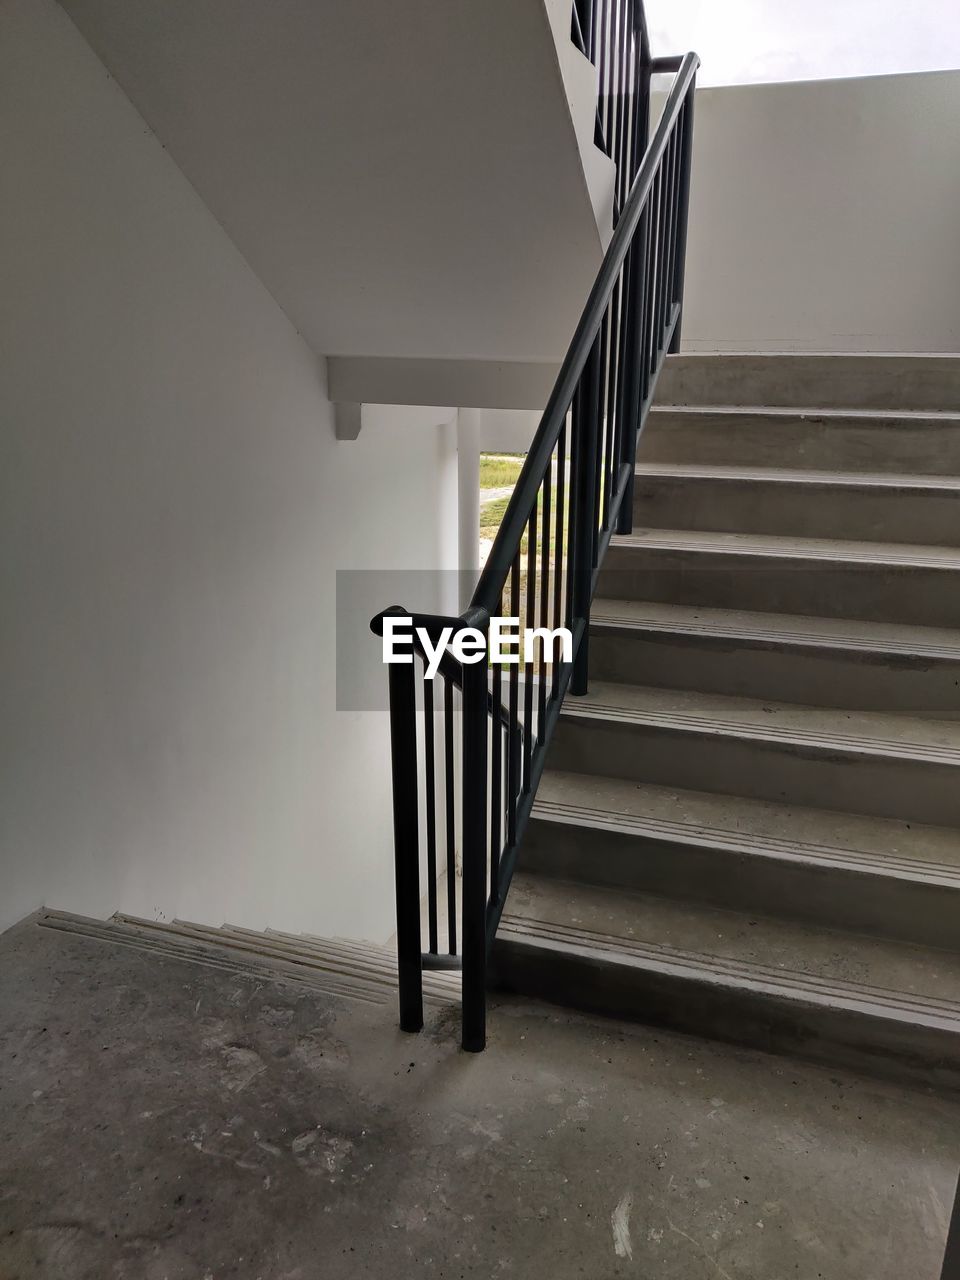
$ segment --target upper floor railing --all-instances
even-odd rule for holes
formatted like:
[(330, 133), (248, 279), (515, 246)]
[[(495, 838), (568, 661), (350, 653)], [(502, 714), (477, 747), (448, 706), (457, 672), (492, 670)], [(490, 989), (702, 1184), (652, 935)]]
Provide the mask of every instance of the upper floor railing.
[(649, 124), (650, 79), (653, 67), (642, 0), (574, 0), (571, 35), (574, 42), (597, 69), (597, 110), (594, 141), (616, 164), (614, 203), (615, 218), (619, 213), (636, 172), (636, 166), (646, 140)]
[[(679, 344), (697, 56), (651, 63), (640, 4), (630, 0), (576, 0), (574, 25), (585, 22), (602, 89), (597, 120), (626, 170), (617, 224), (471, 601), (459, 617), (414, 616), (433, 644), (442, 631), (489, 633), (491, 618), (517, 617), (529, 631), (567, 628), (573, 639), (569, 655), (550, 654), (542, 636), (508, 664), (490, 663), (482, 646), (471, 663), (446, 656), (433, 680), (426, 678), (422, 646), (413, 665), (389, 666), (401, 1027), (413, 1031), (423, 1026), (423, 970), (462, 966), (463, 1047), (475, 1051), (484, 1048), (487, 960), (564, 696), (586, 693), (590, 612), (599, 567), (612, 535), (631, 529), (636, 446), (666, 354)], [(647, 146), (650, 70), (676, 71), (662, 116)], [(426, 949), (421, 936), (421, 873), (426, 881)], [(396, 605), (373, 619), (373, 629), (381, 633), (386, 616), (409, 614)], [(437, 901), (441, 873), (446, 872), (444, 902)]]

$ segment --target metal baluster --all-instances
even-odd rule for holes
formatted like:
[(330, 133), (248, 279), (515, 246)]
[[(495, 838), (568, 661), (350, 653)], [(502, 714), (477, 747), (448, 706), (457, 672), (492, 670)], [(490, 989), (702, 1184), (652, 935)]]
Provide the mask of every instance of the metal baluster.
[[(521, 775), (521, 737), (519, 725), (519, 663), (512, 663), (510, 667), (509, 680), (508, 747), (508, 819), (507, 842), (512, 846), (516, 843), (517, 835), (516, 817)], [(520, 618), (520, 553), (519, 548), (511, 568), (510, 596), (511, 600), (510, 616)]]
[(659, 232), (657, 278), (656, 342), (655, 359), (659, 362), (659, 356), (665, 345), (664, 340), (666, 321), (665, 314), (666, 304), (668, 221), (667, 212), (667, 184), (669, 168), (670, 142), (661, 161), (659, 175)]
[(642, 216), (642, 231), (641, 250), (643, 262), (643, 284), (642, 295), (639, 301), (641, 312), (641, 330), (637, 358), (640, 368), (640, 395), (641, 403), (645, 403), (649, 394), (651, 378), (648, 356), (650, 344), (650, 331), (651, 325), (649, 300), (652, 272), (652, 229), (651, 202), (648, 197)]
[(615, 287), (601, 326), (602, 336), (600, 366), (603, 403), (600, 413), (600, 424), (606, 446), (603, 470), (603, 500), (601, 522), (606, 527), (611, 496), (609, 478), (614, 466), (615, 445), (614, 437), (615, 415), (614, 410), (617, 372), (616, 363), (617, 331), (617, 317), (619, 306), (618, 287)]
[(447, 882), (446, 889), (448, 940), (448, 951), (451, 956), (457, 954), (457, 924), (456, 915), (455, 786), (453, 684), (449, 677), (443, 677), (444, 747), (445, 783), (446, 871)]
[(611, 0), (600, 0), (601, 6), (598, 86), (598, 117), (602, 135), (599, 142), (609, 157), (611, 153), (609, 134), (610, 129), (608, 117), (609, 107), (608, 72), (610, 61), (609, 36), (608, 30)]
[(463, 865), (462, 1038), (462, 1045), (465, 1051), (480, 1052), (485, 1046), (487, 859), (486, 811), (487, 787), (487, 664), (485, 653), (480, 663), (463, 664), (461, 705), (462, 727), (461, 771), (463, 783), (461, 840)]
[(415, 664), (391, 664), (388, 669), (393, 800), (399, 1003), (401, 1030), (417, 1033), (423, 1026), (422, 965), (420, 919), (418, 807), (419, 794), (417, 766)]
[[(530, 785), (532, 754), (534, 738), (533, 725), (533, 664), (524, 646), (524, 728), (523, 751), (523, 791), (528, 790)], [(525, 592), (526, 628), (531, 629), (535, 626), (536, 612), (537, 564), (536, 548), (537, 514), (537, 502), (534, 502), (528, 522), (527, 573)]]
[(429, 950), (431, 954), (438, 954), (437, 854), (436, 839), (436, 823), (435, 730), (433, 696), (434, 681), (423, 679), (424, 714), (426, 846)]
[(696, 82), (695, 76), (681, 111), (679, 127), (682, 131), (679, 206), (679, 218), (677, 252), (674, 286), (674, 299), (681, 307), (670, 348), (672, 353), (679, 352), (680, 346), (687, 240), (693, 136), (694, 109)]
[(616, 459), (613, 474), (619, 481), (619, 473), (624, 454), (624, 392), (626, 380), (629, 372), (626, 345), (628, 310), (630, 302), (628, 272), (629, 256), (621, 271), (621, 304), (618, 319), (617, 364), (617, 378), (616, 397), (614, 402)]
[(644, 250), (646, 239), (648, 214), (645, 210), (627, 261), (628, 285), (625, 348), (629, 354), (624, 402), (624, 423), (621, 435), (622, 460), (626, 470), (626, 481), (616, 532), (629, 535), (633, 528), (633, 514), (636, 458), (643, 379), (641, 354), (643, 339), (644, 305), (646, 290), (647, 259)]
[[(550, 588), (550, 526), (552, 483), (552, 467), (548, 465), (543, 484), (541, 550), (540, 595), (540, 627), (546, 629), (549, 624)], [(541, 639), (540, 650), (538, 693), (537, 736), (538, 746), (545, 740), (545, 725), (547, 690), (546, 642)]]
[(619, 192), (619, 206), (622, 210), (629, 191), (628, 175), (625, 160), (625, 122), (627, 114), (626, 94), (627, 90), (627, 78), (628, 4), (622, 1), (618, 6), (618, 28), (617, 71), (618, 87), (616, 109), (617, 113), (616, 126), (616, 148), (613, 157), (617, 166), (617, 185)]
[[(496, 661), (492, 668), (491, 709), (490, 820), (490, 894), (493, 899), (499, 901), (499, 867), (502, 850), (502, 817), (503, 811), (502, 788), (502, 759), (503, 737), (502, 714), (502, 668)], [(501, 596), (501, 616), (503, 606)]]
[[(555, 532), (554, 597), (554, 628), (559, 628), (563, 623), (564, 615), (565, 575), (564, 568), (567, 544), (564, 520), (565, 516), (566, 452), (567, 422), (565, 417), (559, 435), (556, 452), (557, 464), (557, 487)], [(554, 699), (558, 696), (563, 663), (557, 663), (554, 672), (551, 695)]]
[(571, 614), (575, 624), (584, 624), (576, 654), (570, 688), (573, 695), (584, 695), (587, 691), (590, 604), (592, 593), (596, 515), (593, 500), (595, 491), (594, 475), (597, 459), (597, 418), (600, 384), (599, 341), (596, 337), (581, 379), (575, 416), (576, 449), (574, 467), (578, 477), (575, 487), (573, 522), (573, 605)]
[(650, 318), (648, 338), (649, 344), (646, 361), (651, 381), (655, 368), (659, 337), (657, 326), (657, 276), (659, 269), (660, 225), (660, 172), (659, 169), (651, 192), (650, 205), (652, 212), (651, 248), (650, 267)]

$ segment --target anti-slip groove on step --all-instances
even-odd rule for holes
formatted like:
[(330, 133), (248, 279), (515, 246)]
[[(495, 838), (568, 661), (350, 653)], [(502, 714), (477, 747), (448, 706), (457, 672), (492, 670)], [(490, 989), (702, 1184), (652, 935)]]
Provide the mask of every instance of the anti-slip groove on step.
[(953, 410), (890, 408), (846, 408), (753, 404), (704, 404), (662, 403), (651, 406), (650, 422), (667, 419), (679, 415), (692, 418), (708, 418), (715, 417), (732, 419), (757, 417), (794, 420), (798, 422), (829, 425), (848, 422), (864, 425), (921, 426), (928, 425), (960, 427), (960, 412)]
[(895, 739), (872, 738), (815, 730), (805, 730), (794, 725), (785, 727), (755, 725), (743, 721), (704, 714), (666, 713), (591, 701), (585, 698), (566, 703), (561, 716), (569, 720), (609, 721), (681, 732), (689, 732), (812, 748), (825, 753), (843, 753), (960, 767), (960, 749)]
[(806, 470), (729, 464), (703, 465), (680, 463), (637, 463), (635, 474), (637, 480), (706, 481), (724, 483), (769, 484), (773, 486), (792, 486), (808, 490), (821, 488), (829, 490), (876, 490), (924, 496), (960, 495), (960, 476), (952, 476), (882, 472), (848, 472), (810, 469)]
[[(37, 922), (42, 926), (145, 951), (267, 981), (292, 982), (320, 993), (380, 1005), (394, 1001), (397, 981), (395, 954), (384, 948), (333, 940), (301, 938), (297, 935), (255, 931), (236, 926), (208, 926), (185, 921), (163, 922), (146, 920), (118, 913), (105, 922), (47, 909)], [(423, 984), (424, 999), (432, 1004), (456, 1001), (459, 993), (458, 975), (425, 973)]]
[(934, 658), (960, 663), (960, 632), (938, 628), (853, 621), (716, 609), (695, 606), (643, 604), (597, 598), (592, 605), (591, 630), (643, 634), (670, 634), (722, 638), (768, 645), (784, 645), (843, 650), (901, 657)]
[(685, 353), (671, 357), (665, 364), (658, 387), (658, 404), (666, 406), (690, 404), (698, 406), (759, 404), (785, 407), (796, 412), (818, 413), (820, 406), (846, 413), (862, 410), (881, 414), (917, 411), (960, 411), (960, 361), (953, 355), (911, 354), (759, 352), (721, 352), (713, 353)]
[(920, 1025), (960, 1035), (960, 1002), (934, 999), (854, 982), (839, 981), (704, 953), (686, 951), (663, 944), (636, 941), (579, 928), (505, 913), (502, 918), (499, 936), (534, 945), (546, 945), (572, 953), (606, 955), (613, 961), (638, 967), (659, 967), (698, 981), (757, 991), (804, 1004), (816, 1004)]
[(136, 918), (130, 917), (100, 921), (46, 909), (38, 921), (40, 926), (142, 951), (176, 960), (187, 961), (241, 976), (255, 977), (264, 981), (296, 984), (316, 992), (378, 1005), (387, 1003), (391, 993), (380, 985), (353, 979), (347, 975), (338, 976), (321, 969), (298, 965), (265, 954), (258, 957), (225, 945), (206, 944), (186, 936), (179, 937), (172, 931), (145, 920), (132, 923)]
[(658, 530), (618, 536), (612, 540), (611, 547), (625, 551), (664, 550), (714, 555), (752, 557), (760, 559), (787, 559), (839, 565), (850, 564), (960, 571), (960, 549), (941, 547), (917, 547), (906, 544), (875, 543), (756, 534), (707, 533), (683, 530)]
[(960, 865), (919, 858), (899, 857), (888, 852), (850, 848), (838, 845), (761, 835), (742, 830), (732, 831), (700, 822), (671, 820), (660, 816), (646, 817), (582, 805), (538, 799), (533, 810), (534, 820), (548, 823), (561, 824), (678, 844), (692, 844), (761, 857), (782, 859), (884, 875), (960, 889)]

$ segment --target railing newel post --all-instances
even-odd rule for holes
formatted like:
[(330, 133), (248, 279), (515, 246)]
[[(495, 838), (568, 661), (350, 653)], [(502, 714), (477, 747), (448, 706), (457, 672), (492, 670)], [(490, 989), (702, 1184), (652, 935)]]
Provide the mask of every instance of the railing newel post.
[(393, 663), (388, 669), (391, 739), (399, 1001), (401, 1030), (419, 1033), (423, 1025), (421, 929), (420, 918), (418, 805), (419, 787), (417, 755), (415, 665)]
[(484, 1050), (486, 1039), (487, 877), (487, 798), (488, 654), (484, 652), (480, 662), (464, 665), (462, 669), (462, 813), (461, 845), (463, 866), (462, 909), (462, 1046), (465, 1051), (478, 1052)]

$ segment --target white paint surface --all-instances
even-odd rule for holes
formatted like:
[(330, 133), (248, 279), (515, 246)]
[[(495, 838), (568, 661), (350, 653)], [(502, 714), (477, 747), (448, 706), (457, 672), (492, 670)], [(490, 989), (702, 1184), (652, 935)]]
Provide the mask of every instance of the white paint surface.
[(851, 80), (706, 89), (697, 93), (694, 165), (683, 350), (955, 352), (960, 349), (960, 71)]
[(333, 400), (388, 404), (446, 405), (453, 403), (480, 408), (511, 410), (543, 409), (559, 373), (559, 363), (536, 363), (513, 361), (444, 360), (391, 358), (331, 357), (328, 361), (330, 392)]
[[(0, 9), (0, 577), (3, 607), (0, 629), (0, 928), (44, 902), (99, 916), (115, 910), (385, 939), (392, 930), (391, 823), (386, 715), (334, 710), (334, 568), (442, 565), (440, 544), (455, 546), (455, 443), (432, 411), (402, 429), (373, 412), (355, 442), (336, 442), (323, 369), (53, 0), (12, 0)], [(378, 652), (377, 641), (360, 625), (355, 642)]]
[(459, 411), (457, 423), (458, 489), (459, 604), (461, 609), (468, 607), (479, 576), (480, 564), (479, 530), (480, 526), (480, 490), (481, 414), (479, 410), (466, 408)]
[(591, 167), (595, 192), (588, 185), (578, 139), (593, 136), (593, 69), (570, 46), (568, 5), (563, 70), (544, 0), (370, 0), (330, 3), (164, 0), (61, 0), (65, 8), (272, 293), (318, 354), (559, 361), (600, 261), (602, 244), (593, 205), (610, 210), (613, 168), (599, 154)]

